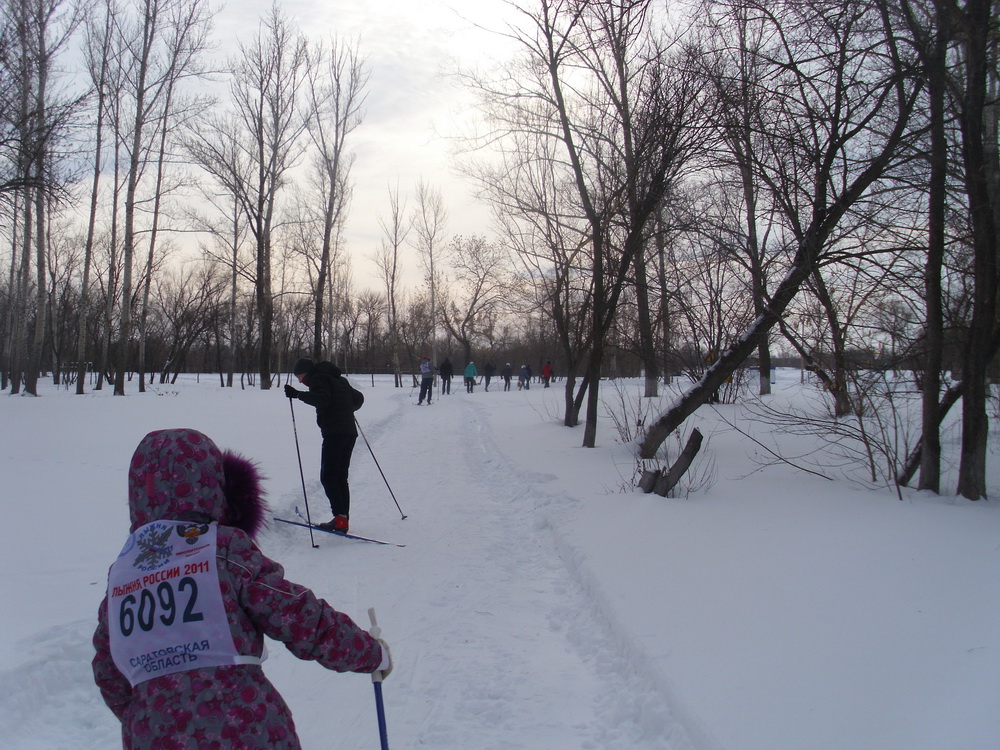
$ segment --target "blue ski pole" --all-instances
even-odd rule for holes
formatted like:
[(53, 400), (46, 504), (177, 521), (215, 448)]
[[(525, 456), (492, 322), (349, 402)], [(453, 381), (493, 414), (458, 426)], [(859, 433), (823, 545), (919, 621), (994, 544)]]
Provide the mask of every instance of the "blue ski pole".
[[(371, 674), (374, 689), (381, 750), (389, 750), (388, 745), (386, 724), (382, 691), (382, 672), (377, 670)], [(377, 624), (375, 612), (374, 608), (369, 608), (368, 612), (371, 623), (370, 634), (376, 639), (380, 638), (381, 630)]]

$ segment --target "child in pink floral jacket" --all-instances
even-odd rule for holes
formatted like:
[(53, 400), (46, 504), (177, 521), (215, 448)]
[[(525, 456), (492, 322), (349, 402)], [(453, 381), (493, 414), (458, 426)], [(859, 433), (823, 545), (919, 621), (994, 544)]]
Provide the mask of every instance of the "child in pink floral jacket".
[(99, 610), (92, 670), (104, 700), (121, 722), (124, 749), (202, 750), (206, 748), (289, 749), (300, 748), (289, 707), (263, 673), (264, 635), (279, 641), (299, 658), (316, 661), (330, 670), (368, 673), (392, 671), (388, 648), (309, 590), (285, 579), (282, 567), (262, 554), (252, 539), (263, 526), (265, 510), (258, 471), (252, 463), (232, 453), (223, 454), (206, 435), (191, 429), (171, 429), (148, 433), (133, 454), (128, 476), (131, 534), (109, 573), (108, 590)]

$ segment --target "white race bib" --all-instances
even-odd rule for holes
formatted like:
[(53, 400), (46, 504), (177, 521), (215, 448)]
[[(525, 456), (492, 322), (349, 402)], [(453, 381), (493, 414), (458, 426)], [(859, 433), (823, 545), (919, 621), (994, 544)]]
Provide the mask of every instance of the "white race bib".
[(220, 589), (216, 556), (218, 527), (216, 523), (203, 524), (178, 521), (154, 521), (139, 528), (131, 535), (109, 573), (108, 594), (108, 620), (111, 654), (117, 667), (133, 685), (158, 676), (196, 668), (261, 662), (258, 658), (239, 655), (234, 644)]

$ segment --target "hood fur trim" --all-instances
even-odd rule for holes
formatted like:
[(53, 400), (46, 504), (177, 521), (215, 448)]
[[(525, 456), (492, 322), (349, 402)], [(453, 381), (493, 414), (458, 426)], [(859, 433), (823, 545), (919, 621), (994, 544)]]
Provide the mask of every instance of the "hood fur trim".
[(224, 493), (226, 501), (225, 524), (239, 528), (253, 538), (267, 526), (266, 518), (270, 509), (265, 499), (265, 493), (263, 489), (263, 478), (256, 463), (239, 454), (228, 450), (223, 453)]

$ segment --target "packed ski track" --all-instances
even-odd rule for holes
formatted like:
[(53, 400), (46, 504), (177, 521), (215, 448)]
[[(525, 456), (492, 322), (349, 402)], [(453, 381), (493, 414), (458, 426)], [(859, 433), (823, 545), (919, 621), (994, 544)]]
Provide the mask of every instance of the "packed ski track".
[[(385, 522), (394, 503), (362, 438), (358, 441), (352, 475), (352, 530), (407, 544), (406, 549), (391, 549), (317, 534), (317, 557), (330, 560), (330, 600), (335, 606), (355, 615), (375, 604), (383, 632), (392, 647), (396, 668), (384, 687), (390, 742), (393, 747), (424, 747), (440, 749), (688, 748), (673, 724), (665, 700), (635, 666), (637, 656), (615, 634), (600, 607), (590, 599), (585, 574), (560, 552), (556, 516), (573, 501), (548, 482), (554, 478), (524, 470), (501, 453), (493, 441), (487, 412), (463, 394), (435, 398), (433, 405), (416, 407), (404, 389), (393, 395), (396, 410), (361, 426), (407, 519)], [(335, 708), (338, 724), (334, 748), (361, 748), (372, 738), (374, 715), (361, 701), (352, 712)], [(330, 713), (321, 709), (311, 718), (301, 709), (308, 696), (289, 695), (305, 748), (324, 746)], [(305, 545), (307, 530), (271, 529), (272, 539), (287, 549), (276, 558), (288, 557), (293, 545)], [(325, 505), (317, 483), (306, 480), (314, 515), (325, 521)], [(407, 451), (408, 476), (392, 476), (393, 455)], [(308, 675), (312, 684), (337, 682), (328, 675)], [(275, 508), (294, 502), (294, 489)], [(321, 591), (324, 584), (312, 579), (309, 583)], [(292, 579), (307, 577), (289, 569)]]

